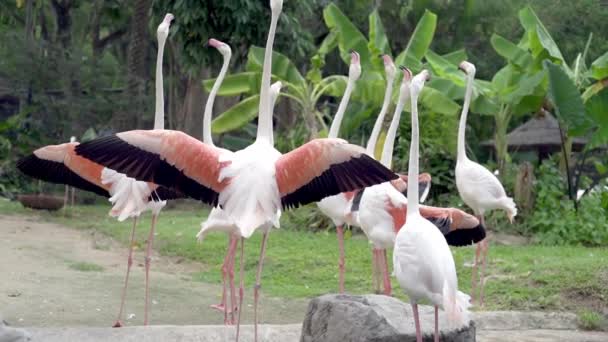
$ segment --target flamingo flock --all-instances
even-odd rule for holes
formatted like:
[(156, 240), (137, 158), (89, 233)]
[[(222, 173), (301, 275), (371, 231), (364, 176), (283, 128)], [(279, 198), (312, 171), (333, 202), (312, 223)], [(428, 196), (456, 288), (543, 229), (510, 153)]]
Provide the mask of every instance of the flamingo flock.
[[(392, 295), (387, 249), (393, 249), (393, 269), (399, 285), (409, 296), (414, 314), (418, 342), (422, 340), (417, 304), (421, 300), (431, 301), (435, 308), (435, 341), (438, 341), (438, 309), (445, 309), (450, 324), (466, 325), (471, 297), (459, 291), (455, 265), (449, 246), (477, 245), (473, 275), (473, 292), (476, 287), (477, 266), (481, 263), (479, 304), (483, 304), (483, 275), (486, 269), (488, 245), (483, 215), (489, 210), (503, 209), (511, 220), (518, 214), (515, 204), (494, 175), (484, 167), (468, 159), (465, 150), (466, 121), (475, 74), (475, 65), (465, 61), (459, 66), (467, 76), (466, 92), (458, 132), (458, 150), (455, 180), (461, 198), (473, 210), (474, 216), (456, 208), (443, 208), (420, 205), (429, 194), (431, 175), (419, 172), (418, 98), (430, 76), (426, 69), (415, 75), (403, 66), (399, 73), (390, 56), (382, 55), (386, 76), (386, 89), (383, 104), (365, 149), (338, 138), (340, 127), (351, 95), (362, 72), (359, 54), (352, 50), (347, 85), (326, 139), (315, 139), (283, 155), (274, 147), (273, 108), (283, 86), (279, 81), (271, 85), (273, 43), (284, 0), (270, 0), (271, 20), (263, 61), (256, 140), (240, 151), (231, 151), (214, 145), (211, 132), (212, 107), (218, 91), (229, 68), (231, 53), (230, 45), (213, 38), (208, 41), (208, 46), (216, 49), (223, 56), (223, 64), (204, 108), (202, 142), (180, 131), (164, 129), (164, 106), (162, 64), (164, 49), (173, 15), (167, 14), (157, 29), (158, 46), (154, 129), (148, 130), (130, 130), (82, 143), (74, 142), (42, 147), (19, 161), (18, 168), (25, 174), (45, 181), (63, 184), (108, 197), (112, 207), (109, 214), (121, 221), (132, 217), (133, 222), (126, 272), (118, 316), (113, 326), (120, 327), (132, 261), (132, 250), (138, 218), (146, 210), (152, 211), (152, 221), (147, 241), (145, 264), (145, 305), (144, 326), (149, 323), (149, 281), (150, 257), (158, 215), (169, 199), (189, 197), (214, 207), (196, 237), (200, 243), (209, 232), (220, 231), (228, 235), (227, 249), (221, 270), (223, 289), (221, 303), (211, 307), (223, 312), (225, 325), (236, 324), (236, 339), (239, 339), (244, 289), (244, 243), (257, 231), (263, 235), (254, 285), (254, 335), (257, 342), (259, 300), (265, 252), (273, 228), (280, 228), (281, 211), (316, 202), (321, 212), (330, 218), (336, 227), (339, 251), (338, 272), (338, 291), (344, 293), (345, 255), (343, 225), (360, 227), (372, 246), (372, 272), (377, 291)], [(411, 106), (411, 135), (408, 173), (403, 176), (391, 170), (394, 146), (401, 115), (409, 99)], [(392, 101), (394, 78), (402, 74), (396, 106), (378, 162), (374, 154), (382, 125)], [(235, 262), (240, 242), (239, 288), (235, 289)]]

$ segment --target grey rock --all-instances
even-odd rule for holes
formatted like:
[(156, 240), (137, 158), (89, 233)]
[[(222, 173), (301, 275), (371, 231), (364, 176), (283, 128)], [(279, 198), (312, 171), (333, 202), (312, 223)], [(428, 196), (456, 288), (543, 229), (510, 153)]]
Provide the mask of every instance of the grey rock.
[(0, 315), (0, 342), (25, 342), (31, 340), (31, 335), (25, 330), (20, 328), (16, 328), (9, 326), (7, 322), (3, 320)]
[[(378, 342), (401, 341), (415, 341), (416, 334), (411, 306), (395, 298), (381, 295), (366, 295), (360, 296), (331, 294), (318, 297), (311, 300), (302, 328), (301, 342), (308, 342), (337, 341), (342, 342), (353, 341), (371, 341)], [(452, 341), (463, 342), (475, 341), (475, 324), (471, 320), (467, 326), (454, 329), (448, 328), (445, 315), (440, 311), (439, 320), (440, 340), (448, 342)], [(433, 341), (434, 321), (434, 307), (419, 305), (419, 309), (423, 339), (427, 341)]]

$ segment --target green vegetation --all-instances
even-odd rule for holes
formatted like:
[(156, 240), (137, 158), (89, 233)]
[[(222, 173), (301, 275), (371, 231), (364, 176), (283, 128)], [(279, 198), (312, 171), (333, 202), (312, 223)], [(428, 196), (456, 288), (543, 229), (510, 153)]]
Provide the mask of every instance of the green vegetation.
[[(608, 274), (608, 250), (575, 246), (507, 246), (494, 243), (490, 250), (488, 272), (486, 280), (486, 308), (492, 310), (566, 310), (577, 311), (583, 309), (596, 311), (608, 305), (608, 289), (605, 285)], [(302, 227), (293, 227), (293, 216), (297, 215), (297, 211), (288, 219), (283, 221), (282, 228), (271, 233), (265, 266), (263, 286), (264, 292), (278, 297), (305, 298), (337, 291), (337, 266), (338, 250), (334, 229), (311, 232)], [(163, 255), (184, 257), (201, 263), (201, 271), (193, 275), (193, 280), (220, 284), (220, 269), (228, 239), (222, 234), (211, 234), (199, 245), (194, 237), (199, 229), (199, 224), (205, 217), (208, 210), (189, 205), (163, 211), (159, 223), (154, 247)], [(60, 212), (34, 212), (13, 202), (0, 201), (0, 214), (16, 214), (39, 215), (44, 219), (80, 229), (94, 229), (127, 244), (130, 232), (131, 222), (118, 223), (107, 215), (108, 206), (76, 206), (66, 217)], [(367, 240), (358, 231), (347, 235), (346, 247), (347, 261), (346, 287), (350, 293), (368, 293), (372, 291), (371, 274), (371, 253)], [(471, 268), (467, 266), (473, 261), (474, 248), (455, 248), (453, 251), (458, 271), (460, 289), (465, 292), (470, 291)], [(246, 285), (253, 286), (261, 235), (256, 233), (246, 244), (245, 255)], [(149, 223), (149, 215), (144, 215), (137, 231), (137, 245), (144, 249)], [(401, 297), (396, 281), (393, 281), (397, 295)]]
[(85, 262), (74, 262), (69, 264), (69, 267), (72, 269), (83, 272), (100, 272), (104, 270), (105, 269), (101, 266), (93, 263)]
[(578, 312), (579, 321), (579, 325), (581, 329), (586, 330), (604, 330), (608, 328), (606, 325), (606, 318), (597, 312), (585, 309)]

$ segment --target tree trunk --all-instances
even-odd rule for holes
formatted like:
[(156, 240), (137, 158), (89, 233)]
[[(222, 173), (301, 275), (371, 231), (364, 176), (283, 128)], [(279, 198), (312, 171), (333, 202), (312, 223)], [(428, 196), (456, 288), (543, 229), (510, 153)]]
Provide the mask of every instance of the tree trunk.
[(196, 138), (202, 139), (203, 119), (204, 106), (207, 96), (202, 87), (202, 80), (208, 78), (209, 78), (210, 73), (208, 69), (204, 69), (197, 75), (189, 77), (184, 102), (182, 107), (183, 119), (183, 125), (182, 130), (188, 134)]
[(146, 79), (146, 56), (148, 45), (148, 15), (151, 4), (151, 0), (136, 0), (134, 3), (134, 9), (130, 25), (130, 40), (127, 59), (127, 86), (126, 93), (128, 106), (124, 112), (117, 110), (112, 119), (114, 128), (120, 131), (134, 129), (137, 125), (139, 115), (144, 112), (147, 107), (145, 101)]

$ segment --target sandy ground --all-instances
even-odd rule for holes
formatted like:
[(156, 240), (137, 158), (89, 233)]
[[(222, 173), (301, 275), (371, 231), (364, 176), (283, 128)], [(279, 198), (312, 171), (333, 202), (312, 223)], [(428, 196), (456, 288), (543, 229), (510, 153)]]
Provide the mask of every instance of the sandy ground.
[[(116, 320), (126, 265), (127, 249), (107, 237), (92, 231), (80, 231), (45, 222), (36, 217), (0, 216), (0, 314), (14, 326), (58, 327), (63, 326), (109, 326)], [(221, 286), (192, 281), (192, 274), (201, 268), (197, 264), (154, 255), (151, 271), (152, 324), (175, 324), (179, 325), (218, 324), (223, 323), (223, 314), (210, 309), (208, 305), (218, 303), (221, 297)], [(308, 301), (261, 297), (260, 322), (281, 324), (302, 322)], [(141, 325), (143, 321), (144, 299), (144, 280), (143, 253), (136, 250), (125, 311), (124, 325)], [(251, 289), (246, 289), (245, 301), (247, 306), (243, 314), (245, 324), (252, 321)], [(103, 267), (103, 271), (83, 271), (74, 269), (73, 265), (80, 262), (92, 263)]]

